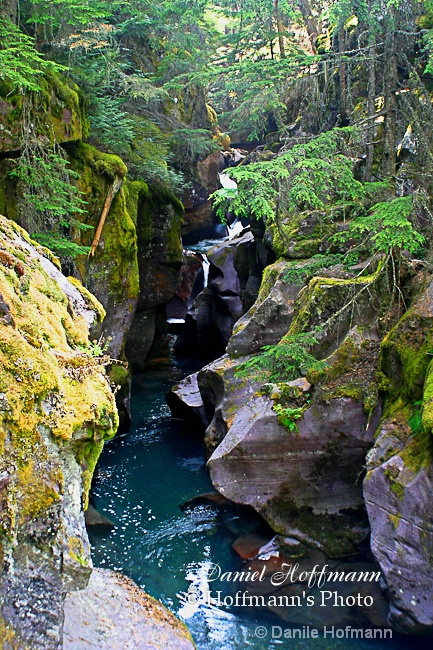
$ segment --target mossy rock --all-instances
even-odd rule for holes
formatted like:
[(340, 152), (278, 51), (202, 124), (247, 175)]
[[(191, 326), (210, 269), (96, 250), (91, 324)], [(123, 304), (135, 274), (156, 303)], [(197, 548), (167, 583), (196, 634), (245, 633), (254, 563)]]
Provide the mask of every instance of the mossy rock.
[(381, 351), (380, 368), (388, 380), (388, 404), (390, 405), (401, 397), (405, 403), (412, 403), (422, 398), (424, 382), (431, 358), (429, 354), (433, 348), (433, 314), (430, 310), (429, 296), (432, 289), (430, 284), (381, 342)]
[[(80, 349), (88, 346), (88, 322), (92, 304), (97, 304), (75, 282), (71, 285), (51, 261), (43, 248), (34, 243), (19, 226), (0, 216), (0, 552), (8, 561), (1, 562), (0, 579), (0, 635), (13, 648), (36, 647), (41, 639), (49, 638), (62, 615), (62, 593), (71, 588), (83, 588), (90, 573), (90, 551), (84, 525), (83, 507), (87, 504), (91, 478), (104, 441), (112, 437), (117, 429), (118, 419), (113, 393), (101, 362)], [(33, 597), (20, 604), (21, 617), (11, 616), (17, 597), (31, 590)], [(41, 598), (49, 604), (49, 608), (34, 612)]]
[[(77, 258), (76, 266), (82, 282), (101, 302), (107, 314), (103, 327), (105, 339), (110, 339), (108, 351), (114, 357), (122, 356), (127, 332), (130, 327), (139, 293), (139, 275), (137, 253), (137, 235), (134, 221), (129, 212), (136, 218), (141, 204), (149, 196), (146, 184), (138, 181), (133, 183), (124, 181), (124, 186), (118, 191), (113, 200), (102, 231), (94, 256), (89, 258), (84, 256)], [(83, 217), (86, 223), (96, 230), (110, 186), (115, 178), (126, 179), (127, 167), (119, 157), (101, 152), (89, 144), (77, 143), (68, 148), (71, 166), (79, 175), (78, 186), (86, 203), (86, 213)], [(95, 230), (77, 232), (80, 244), (90, 246), (93, 240)]]
[[(89, 124), (86, 114), (84, 97), (76, 84), (57, 73), (49, 72), (39, 79), (40, 90), (32, 94), (34, 98), (29, 119), (35, 126), (38, 136), (43, 136), (52, 141), (54, 137), (58, 143), (78, 141), (87, 137), (89, 130)], [(3, 81), (0, 85), (0, 130), (3, 134), (0, 145), (0, 151), (4, 152), (16, 150), (21, 147), (21, 142), (23, 110), (23, 95)]]

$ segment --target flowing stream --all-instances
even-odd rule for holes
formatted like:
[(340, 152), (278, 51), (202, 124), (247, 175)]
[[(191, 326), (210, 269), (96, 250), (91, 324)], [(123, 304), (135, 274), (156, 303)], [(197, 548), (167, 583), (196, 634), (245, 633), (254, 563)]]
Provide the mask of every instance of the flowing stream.
[[(257, 625), (265, 625), (270, 632), (272, 624), (288, 628), (284, 622), (250, 610), (237, 610), (206, 603), (206, 591), (224, 588), (221, 584), (206, 584), (206, 569), (210, 562), (218, 563), (224, 571), (240, 570), (240, 563), (230, 547), (234, 539), (249, 530), (248, 518), (220, 511), (215, 506), (203, 505), (182, 511), (179, 506), (187, 500), (212, 488), (205, 466), (205, 451), (200, 436), (182, 422), (172, 420), (165, 402), (165, 394), (174, 383), (196, 368), (174, 364), (134, 376), (132, 390), (132, 427), (130, 433), (107, 443), (98, 465), (93, 492), (96, 507), (117, 525), (109, 534), (90, 534), (95, 566), (118, 570), (133, 578), (143, 589), (160, 600), (171, 610), (186, 621), (199, 650), (263, 650), (271, 648), (310, 649), (372, 650), (384, 647), (388, 650), (421, 650), (420, 639), (397, 638), (375, 641), (343, 639), (268, 639), (260, 639), (255, 636)], [(198, 596), (194, 604), (185, 603), (184, 594), (189, 590)]]

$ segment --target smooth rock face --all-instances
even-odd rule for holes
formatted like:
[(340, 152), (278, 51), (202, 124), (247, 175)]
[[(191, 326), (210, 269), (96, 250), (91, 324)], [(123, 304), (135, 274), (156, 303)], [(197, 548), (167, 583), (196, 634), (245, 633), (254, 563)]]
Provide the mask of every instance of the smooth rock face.
[(246, 314), (240, 318), (236, 324), (227, 348), (228, 354), (239, 356), (258, 352), (263, 346), (276, 344), (288, 330), (294, 313), (294, 301), (303, 285), (300, 279), (297, 283), (285, 281), (284, 276), (289, 264), (284, 260), (280, 260), (274, 264), (266, 268), (264, 275), (260, 292), (256, 301)]
[(246, 384), (244, 380), (235, 377), (234, 374), (237, 366), (243, 359), (232, 360), (228, 355), (224, 356), (209, 364), (200, 370), (197, 377), (200, 392), (206, 412), (211, 420), (205, 434), (205, 443), (210, 454), (223, 439), (227, 432), (228, 425), (233, 419), (236, 412), (245, 405), (249, 398), (258, 390), (260, 383), (251, 381)]
[(368, 455), (367, 475), (364, 481), (364, 494), (371, 527), (371, 548), (381, 568), (390, 601), (388, 622), (400, 632), (433, 635), (432, 581), (433, 553), (433, 471), (427, 455), (423, 454), (418, 462), (418, 468), (412, 460), (416, 455), (418, 442), (405, 425), (398, 421), (384, 421), (374, 448)]
[(182, 231), (183, 235), (195, 233), (199, 233), (202, 238), (212, 231), (213, 223), (212, 206), (209, 200), (209, 195), (217, 190), (219, 186), (218, 176), (224, 166), (224, 162), (223, 157), (220, 151), (215, 151), (204, 159), (196, 164), (196, 179), (192, 183), (192, 187), (186, 191), (182, 198), (182, 202), (185, 207), (185, 216)]
[(323, 549), (328, 555), (335, 556), (356, 552), (356, 545), (362, 542), (368, 533), (367, 523), (363, 514), (362, 487), (357, 478), (362, 471), (366, 453), (372, 444), (378, 418), (372, 417), (367, 429), (367, 418), (362, 402), (348, 398), (333, 399), (326, 403), (309, 407), (298, 423), (300, 433), (290, 432), (279, 424), (270, 399), (256, 394), (237, 413), (224, 439), (212, 454), (208, 464), (214, 486), (226, 497), (236, 502), (251, 505), (265, 518), (274, 530), (308, 542)]
[(178, 650), (194, 650), (195, 646), (186, 627), (159, 602), (146, 594), (130, 579), (114, 571), (102, 569), (94, 569), (86, 589), (68, 594), (65, 603), (64, 643), (63, 650), (136, 650), (166, 650), (170, 648)]
[(181, 214), (179, 205), (175, 203), (173, 197), (162, 196), (149, 203), (145, 210), (139, 210), (137, 220), (139, 282), (140, 288), (136, 312), (127, 336), (126, 347), (126, 354), (133, 370), (138, 372), (143, 370), (148, 355), (156, 338), (157, 333), (162, 334), (166, 329), (166, 306), (176, 294), (180, 284), (179, 272), (184, 261), (180, 237)]
[(205, 428), (210, 424), (199, 389), (198, 382), (197, 373), (187, 377), (176, 385), (172, 387), (171, 391), (167, 394), (166, 399), (167, 403), (170, 408), (173, 417), (188, 420)]

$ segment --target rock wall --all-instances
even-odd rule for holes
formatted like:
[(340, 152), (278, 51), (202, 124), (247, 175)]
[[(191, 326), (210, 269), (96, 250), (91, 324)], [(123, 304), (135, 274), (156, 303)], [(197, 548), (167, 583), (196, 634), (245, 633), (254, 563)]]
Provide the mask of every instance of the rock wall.
[(433, 281), (429, 279), (410, 308), (382, 342), (381, 366), (383, 387), (387, 396), (385, 415), (373, 448), (367, 456), (367, 474), (364, 480), (364, 495), (371, 527), (371, 548), (381, 568), (390, 602), (388, 618), (390, 624), (400, 632), (433, 635), (433, 614), (431, 608), (431, 575), (433, 560), (433, 530), (432, 507), (433, 470), (432, 367), (430, 356), (432, 345), (433, 301)]
[[(105, 222), (94, 256), (81, 256), (77, 258), (76, 269), (81, 281), (102, 303), (106, 312), (102, 330), (103, 339), (108, 343), (107, 352), (114, 358), (123, 357), (127, 334), (131, 326), (137, 304), (139, 293), (139, 274), (137, 254), (137, 240), (136, 227), (132, 218), (140, 198), (140, 190), (136, 192), (128, 192), (128, 187), (122, 187), (115, 196)], [(119, 157), (101, 152), (90, 145), (80, 142), (67, 147), (73, 170), (79, 174), (78, 186), (86, 203), (85, 223), (94, 227), (89, 231), (76, 233), (79, 243), (90, 246), (94, 236), (109, 188), (118, 177), (125, 184), (127, 168)]]
[(184, 261), (180, 233), (183, 211), (182, 204), (170, 193), (163, 191), (152, 194), (148, 193), (138, 205), (137, 215), (138, 259), (140, 286), (136, 312), (128, 337), (126, 353), (134, 370), (142, 370), (153, 345), (166, 331), (166, 306), (175, 295), (181, 283), (180, 270)]
[[(187, 409), (205, 428), (211, 478), (218, 491), (233, 502), (253, 506), (280, 536), (334, 558), (355, 557), (369, 548), (370, 531), (372, 552), (382, 571), (385, 599), (382, 603), (381, 625), (385, 624), (382, 614), (388, 609), (387, 623), (399, 632), (433, 635), (433, 623), (430, 608), (433, 531), (431, 516), (432, 461), (433, 456), (431, 404), (433, 371), (430, 364), (433, 284), (427, 271), (419, 272), (415, 262), (403, 269), (406, 295), (412, 304), (399, 320), (398, 309), (389, 307), (388, 279), (379, 260), (371, 262), (372, 273), (367, 276), (362, 266), (347, 270), (337, 266), (311, 278), (307, 259), (298, 257), (296, 235), (292, 235), (294, 244), (287, 257), (266, 268), (256, 303), (235, 323), (226, 354), (174, 388), (168, 403), (177, 415), (184, 418)], [(266, 380), (255, 375), (255, 369), (239, 372), (264, 345), (279, 345), (305, 331), (316, 332), (313, 352), (323, 363), (309, 369), (299, 366), (297, 380)], [(307, 242), (304, 222), (298, 224), (302, 242)], [(381, 326), (388, 319), (395, 322), (394, 328)]]
[(92, 474), (105, 440), (113, 436), (117, 428), (118, 418), (113, 395), (102, 364), (89, 353), (88, 330), (104, 313), (102, 306), (75, 282), (71, 283), (62, 275), (53, 256), (33, 242), (21, 228), (1, 216), (0, 221), (0, 486), (0, 551), (2, 570), (0, 577), (0, 636), (10, 648), (61, 649), (62, 643), (63, 600), (66, 591), (84, 587), (92, 569), (83, 512), (86, 506)]

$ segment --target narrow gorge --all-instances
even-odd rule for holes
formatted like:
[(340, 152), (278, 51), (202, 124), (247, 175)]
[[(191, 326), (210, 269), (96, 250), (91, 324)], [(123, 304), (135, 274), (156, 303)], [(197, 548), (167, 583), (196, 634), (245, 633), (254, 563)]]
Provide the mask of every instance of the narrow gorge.
[(113, 650), (120, 648), (259, 650), (276, 647), (411, 650), (429, 647), (433, 633), (433, 266), (432, 107), (433, 3), (376, 0), (165, 2), (7, 0), (0, 8), (0, 643), (2, 650)]

